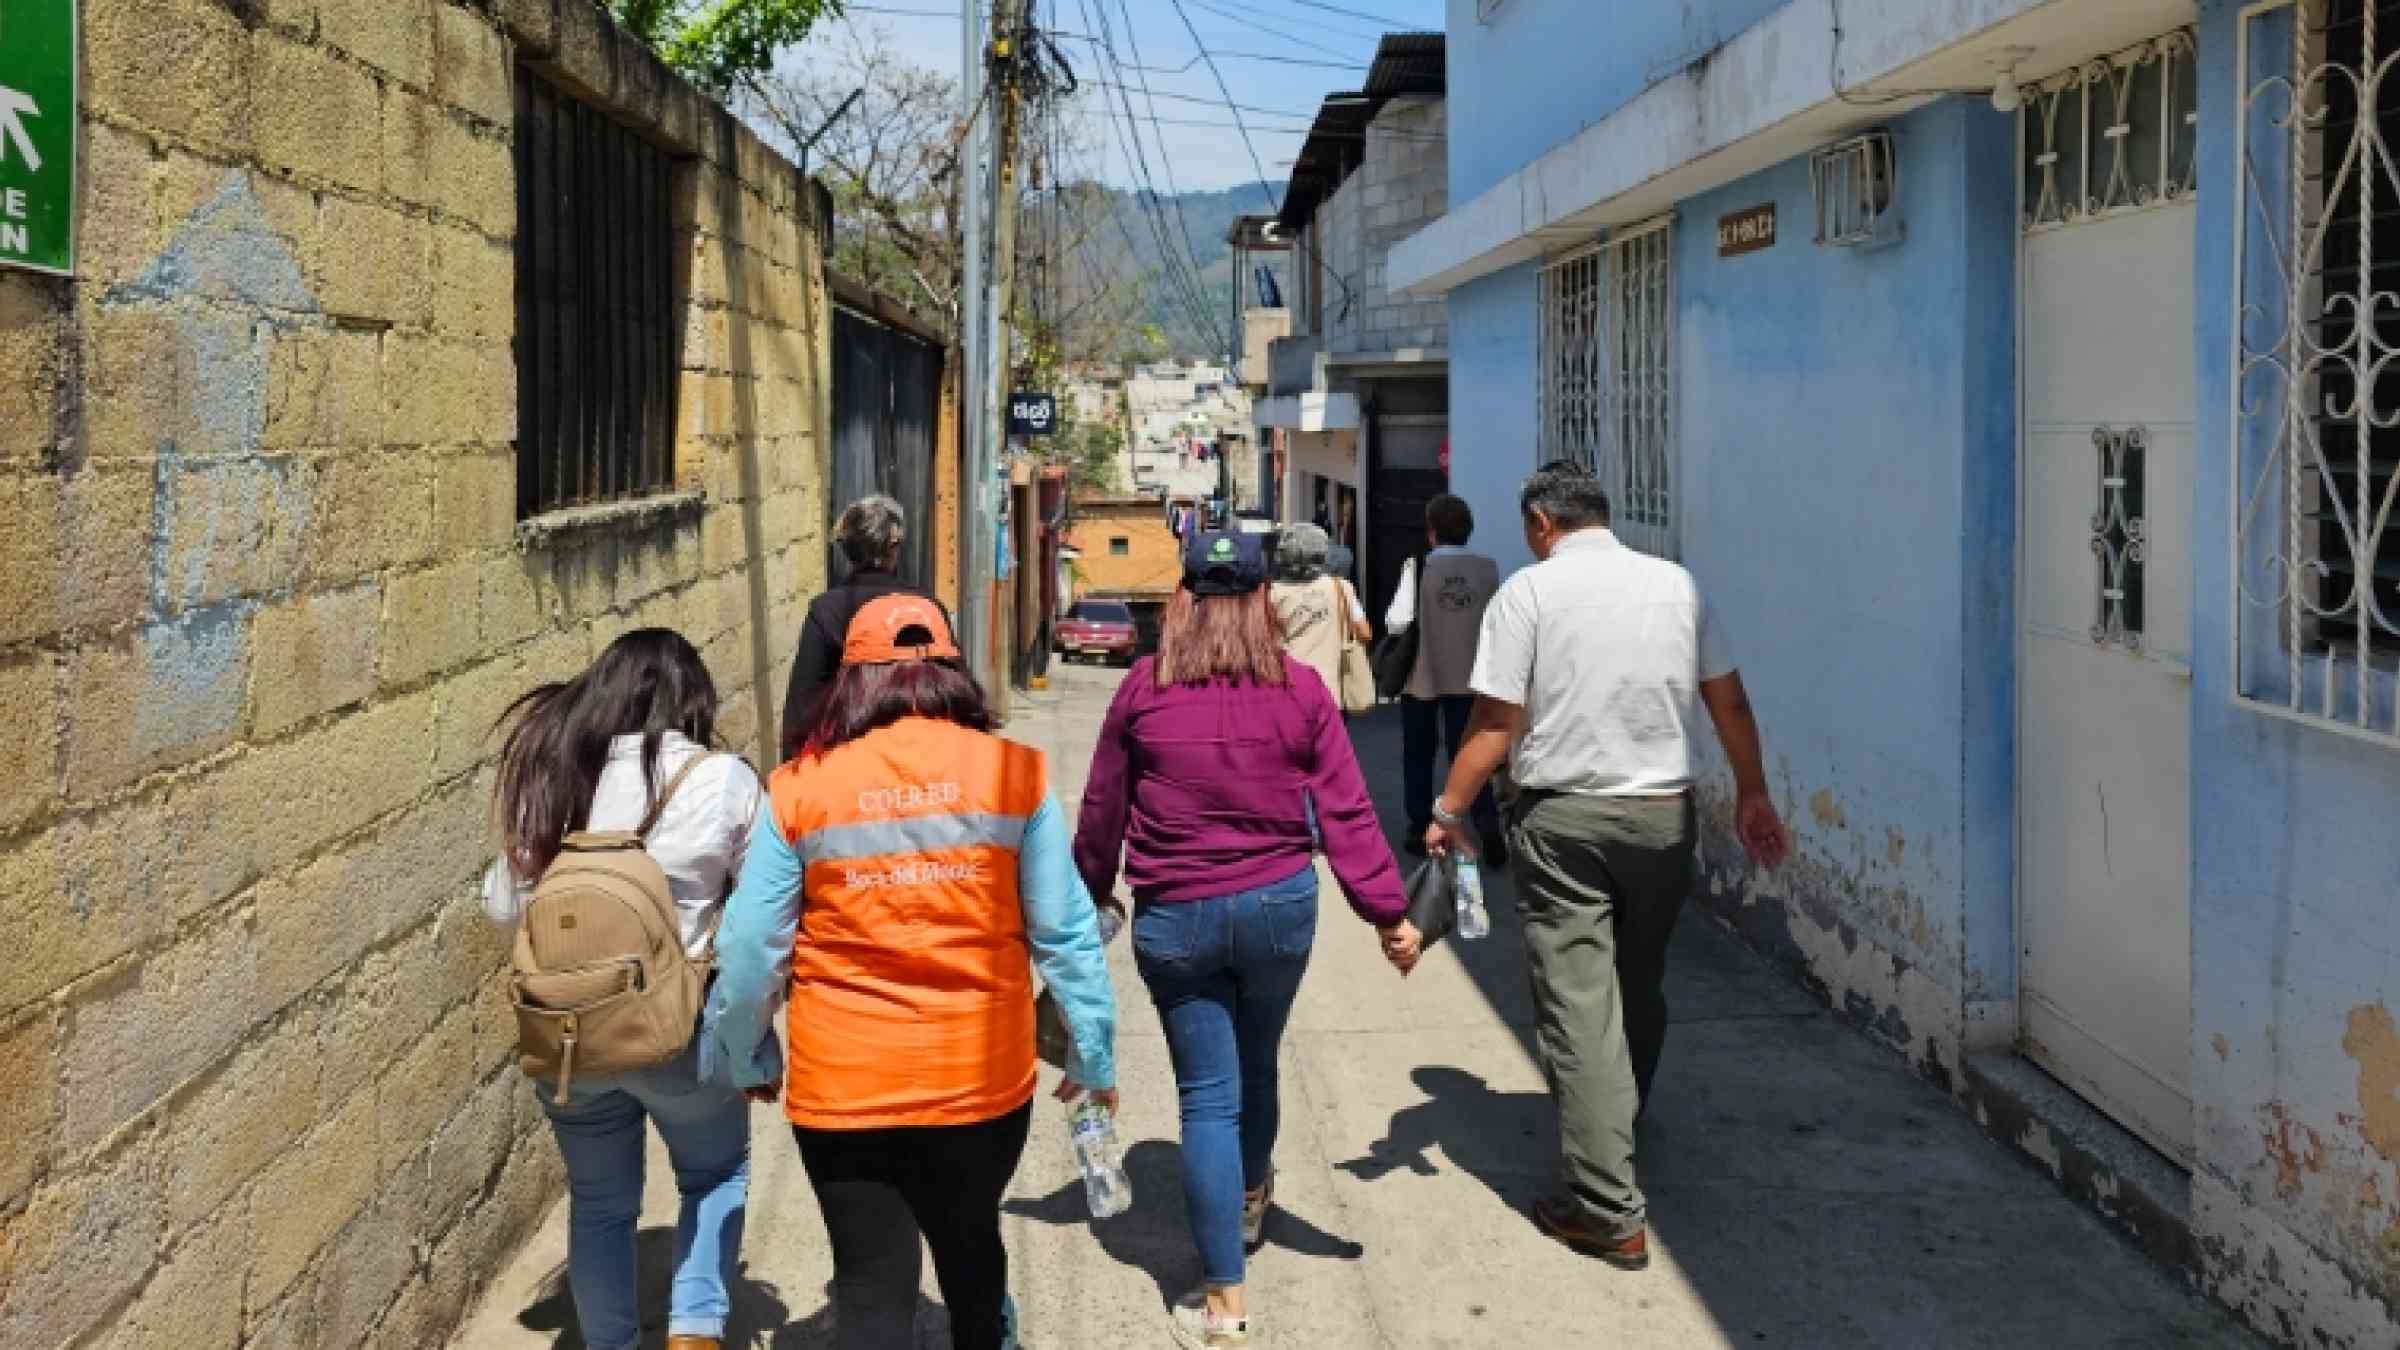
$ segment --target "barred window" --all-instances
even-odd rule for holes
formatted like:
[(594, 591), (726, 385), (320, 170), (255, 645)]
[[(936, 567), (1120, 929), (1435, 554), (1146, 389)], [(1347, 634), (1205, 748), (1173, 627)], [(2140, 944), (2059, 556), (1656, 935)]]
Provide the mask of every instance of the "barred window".
[(1602, 479), (1611, 502), (1614, 530), (1626, 543), (1665, 558), (1680, 554), (1676, 491), (1680, 456), (1675, 419), (1672, 219), (1666, 216), (1619, 232), (1604, 242), (1575, 252), (1543, 268), (1540, 287), (1539, 360), (1540, 435), (1543, 460), (1566, 458), (1585, 465)]
[(515, 162), (518, 200), (516, 361), (519, 381), (518, 517), (659, 492), (674, 480), (673, 440), (679, 364), (669, 192), (674, 168), (668, 153), (521, 67), (517, 70)]
[(2400, 492), (2400, 377), (2389, 368), (2400, 325), (2391, 297), (2400, 287), (2400, 231), (2390, 223), (2400, 190), (2391, 155), (2400, 140), (2400, 109), (2387, 97), (2369, 110), (2359, 91), (2381, 87), (2400, 44), (2400, 0), (2298, 0), (2279, 9), (2253, 5), (2241, 21), (2240, 193), (2234, 298), (2237, 337), (2236, 410), (2237, 689), (2244, 700), (2266, 711), (2400, 745), (2392, 673), (2400, 646), (2400, 530), (2393, 521)]

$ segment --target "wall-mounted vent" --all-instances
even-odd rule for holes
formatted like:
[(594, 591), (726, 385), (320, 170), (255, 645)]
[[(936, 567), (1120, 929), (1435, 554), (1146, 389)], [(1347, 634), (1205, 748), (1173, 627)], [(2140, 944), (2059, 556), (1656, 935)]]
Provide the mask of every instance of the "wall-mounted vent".
[(1855, 136), (1815, 152), (1811, 158), (1811, 178), (1817, 218), (1815, 242), (1826, 247), (1879, 248), (1899, 242), (1905, 233), (1896, 209), (1898, 169), (1894, 139), (1888, 131), (1877, 130)]

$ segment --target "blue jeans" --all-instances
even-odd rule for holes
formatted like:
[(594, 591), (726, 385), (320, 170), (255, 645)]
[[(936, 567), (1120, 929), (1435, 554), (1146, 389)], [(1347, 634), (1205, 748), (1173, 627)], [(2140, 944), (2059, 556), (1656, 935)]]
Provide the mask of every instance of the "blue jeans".
[(1312, 863), (1284, 880), (1250, 891), (1196, 901), (1142, 904), (1132, 924), (1136, 962), (1164, 1024), (1179, 1091), (1184, 1184), (1189, 1218), (1207, 1284), (1222, 1287), (1243, 1283), (1245, 1258), (1241, 1227), (1244, 1192), (1267, 1183), (1279, 1120), (1277, 1059), (1279, 1044), (1313, 944), (1317, 920), (1317, 877)]
[(701, 1078), (695, 1048), (676, 1059), (642, 1071), (574, 1077), (566, 1105), (556, 1103), (554, 1083), (537, 1082), (537, 1091), (564, 1158), (570, 1199), (568, 1278), (584, 1339), (590, 1350), (633, 1350), (641, 1341), (636, 1233), (644, 1186), (645, 1118), (656, 1125), (668, 1149), (681, 1198), (670, 1297), (669, 1335), (722, 1337), (730, 1308), (729, 1284), (738, 1267), (749, 1178), (749, 1103), (726, 1077)]

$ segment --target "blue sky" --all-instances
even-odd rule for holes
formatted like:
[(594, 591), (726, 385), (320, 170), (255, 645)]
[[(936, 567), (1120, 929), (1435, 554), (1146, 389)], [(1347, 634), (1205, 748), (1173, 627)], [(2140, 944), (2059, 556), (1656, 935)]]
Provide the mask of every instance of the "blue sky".
[[(1118, 79), (1099, 52), (1103, 13), (1119, 61), (1156, 68), (1191, 67), (1178, 73), (1124, 71), (1121, 82), (1137, 86), (1147, 78), (1149, 99), (1137, 88), (1131, 92), (1156, 188), (1217, 189), (1256, 178), (1250, 155), (1206, 63), (1197, 61), (1193, 31), (1212, 54), (1246, 122), (1267, 179), (1281, 179), (1301, 144), (1308, 120), (1325, 94), (1356, 88), (1382, 31), (1441, 31), (1445, 0), (1324, 0), (1331, 10), (1288, 0), (1035, 0), (1043, 26), (1061, 35), (1059, 45), (1087, 86), (1080, 100), (1103, 151), (1099, 175), (1116, 186), (1138, 185), (1121, 140), (1124, 129), (1104, 124), (1102, 99), (1118, 91), (1091, 87), (1089, 81)], [(959, 68), (960, 26), (956, 5), (945, 0), (855, 0), (846, 23), (888, 32), (893, 48), (918, 63), (955, 74)]]

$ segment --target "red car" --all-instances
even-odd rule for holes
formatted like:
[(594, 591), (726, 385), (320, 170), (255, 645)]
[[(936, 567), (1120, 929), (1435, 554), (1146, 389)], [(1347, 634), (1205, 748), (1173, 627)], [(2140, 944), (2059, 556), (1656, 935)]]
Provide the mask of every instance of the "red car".
[(1131, 609), (1122, 602), (1088, 600), (1075, 603), (1055, 626), (1055, 649), (1065, 660), (1098, 659), (1130, 666), (1140, 649), (1138, 631)]

